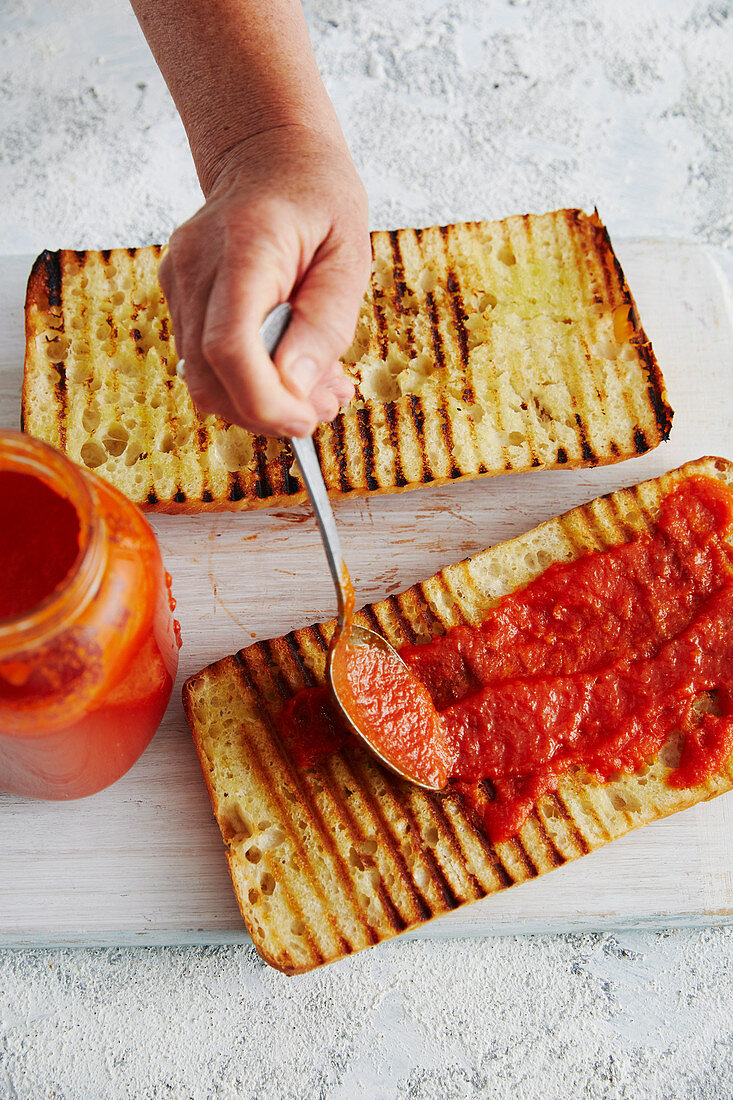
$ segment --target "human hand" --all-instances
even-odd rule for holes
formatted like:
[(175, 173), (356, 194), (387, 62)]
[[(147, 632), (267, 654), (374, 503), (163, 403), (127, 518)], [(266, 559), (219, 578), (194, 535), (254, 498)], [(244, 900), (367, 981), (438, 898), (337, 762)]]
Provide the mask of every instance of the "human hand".
[[(330, 421), (355, 392), (337, 360), (352, 342), (362, 296), (368, 280), (371, 260), (365, 192), (337, 127), (329, 133), (294, 124), (266, 131), (232, 149), (213, 171), (206, 204), (171, 236), (170, 246), (160, 266), (159, 279), (169, 305), (178, 355), (185, 360), (185, 379), (200, 414), (215, 413), (258, 434), (304, 436), (312, 433), (319, 421)], [(263, 319), (273, 306), (289, 299), (294, 313), (272, 361), (258, 336)]]

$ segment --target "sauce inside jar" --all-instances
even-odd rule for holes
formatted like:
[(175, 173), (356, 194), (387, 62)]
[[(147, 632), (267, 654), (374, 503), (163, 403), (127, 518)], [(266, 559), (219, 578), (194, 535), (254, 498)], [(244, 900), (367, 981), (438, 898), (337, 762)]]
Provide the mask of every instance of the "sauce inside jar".
[(179, 644), (169, 583), (152, 530), (135, 506), (96, 476), (74, 466), (50, 447), (14, 433), (0, 433), (0, 746), (0, 789), (35, 797), (62, 799), (81, 797), (105, 788), (128, 770), (152, 738), (168, 703), (177, 667)]
[(62, 497), (50, 486), (32, 475), (14, 470), (0, 470), (0, 620), (28, 613), (54, 592), (70, 572), (79, 553), (79, 516), (69, 500)]

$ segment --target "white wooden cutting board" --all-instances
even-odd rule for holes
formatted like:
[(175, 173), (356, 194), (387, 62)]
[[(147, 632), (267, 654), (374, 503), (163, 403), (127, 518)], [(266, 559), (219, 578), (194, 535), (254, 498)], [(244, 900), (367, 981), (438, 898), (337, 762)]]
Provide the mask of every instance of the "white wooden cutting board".
[[(0, 945), (246, 942), (247, 938), (230, 886), (222, 846), (180, 704), (180, 685), (186, 677), (208, 663), (247, 644), (333, 615), (333, 593), (314, 524), (306, 507), (281, 511), (151, 519), (173, 580), (184, 640), (178, 683), (160, 731), (133, 770), (109, 790), (77, 803), (46, 803), (0, 794)], [(596, 470), (524, 474), (339, 504), (336, 513), (360, 604), (397, 592), (453, 561), (515, 535), (568, 508), (708, 453), (733, 458), (733, 331), (729, 289), (713, 258), (699, 246), (647, 240), (620, 242), (618, 253), (661, 364), (675, 416), (671, 441), (637, 460)], [(433, 936), (598, 929), (604, 927), (704, 924), (733, 919), (733, 797), (725, 796), (634, 833), (544, 878), (444, 917), (419, 934)], [(31, 256), (0, 259), (0, 427), (18, 426), (23, 350), (23, 297)]]

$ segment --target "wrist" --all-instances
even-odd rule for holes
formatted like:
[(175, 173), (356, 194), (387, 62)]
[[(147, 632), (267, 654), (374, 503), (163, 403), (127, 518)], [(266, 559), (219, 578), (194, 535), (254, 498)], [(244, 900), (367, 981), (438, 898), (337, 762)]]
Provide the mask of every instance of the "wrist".
[(329, 118), (319, 117), (313, 112), (304, 112), (297, 116), (294, 112), (278, 119), (262, 119), (259, 127), (254, 125), (251, 115), (246, 119), (241, 131), (230, 129), (227, 135), (228, 141), (219, 140), (199, 149), (195, 157), (201, 187), (207, 199), (227, 186), (227, 182), (233, 177), (248, 170), (260, 172), (267, 171), (268, 163), (278, 159), (282, 165), (283, 153), (297, 154), (298, 149), (319, 147), (322, 151), (340, 145), (346, 150), (345, 143), (334, 114)]

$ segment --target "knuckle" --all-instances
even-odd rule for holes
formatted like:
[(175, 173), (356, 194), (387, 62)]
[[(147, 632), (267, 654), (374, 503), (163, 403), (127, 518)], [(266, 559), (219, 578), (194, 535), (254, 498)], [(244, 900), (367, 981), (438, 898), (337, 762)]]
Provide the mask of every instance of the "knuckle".
[(179, 226), (171, 236), (165, 259), (169, 261), (170, 266), (177, 277), (190, 280), (190, 272), (199, 270), (202, 250), (201, 229), (201, 210), (193, 218)]

